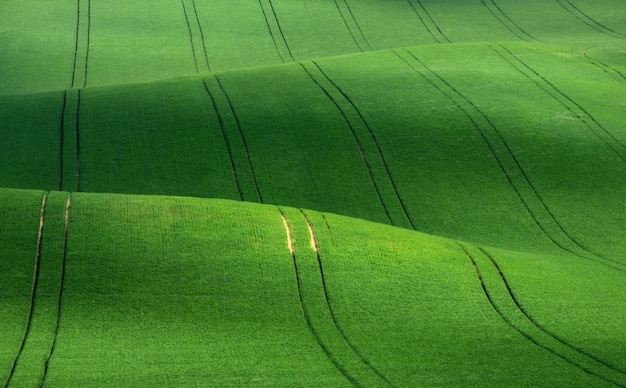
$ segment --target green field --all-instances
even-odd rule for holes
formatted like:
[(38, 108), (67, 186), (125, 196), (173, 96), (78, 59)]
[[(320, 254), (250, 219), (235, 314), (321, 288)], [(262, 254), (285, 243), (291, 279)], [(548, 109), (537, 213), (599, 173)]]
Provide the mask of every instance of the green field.
[(626, 4), (621, 0), (184, 0), (167, 2), (64, 0), (54, 2), (6, 0), (0, 3), (0, 358), (0, 387), (321, 386), (626, 387)]

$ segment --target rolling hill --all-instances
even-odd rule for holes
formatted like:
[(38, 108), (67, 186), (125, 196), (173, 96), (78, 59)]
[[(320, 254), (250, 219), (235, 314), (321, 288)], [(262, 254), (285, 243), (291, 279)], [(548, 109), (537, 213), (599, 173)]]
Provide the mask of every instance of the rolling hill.
[(0, 65), (0, 280), (0, 382), (6, 386), (509, 386), (626, 386), (626, 53), (626, 7), (618, 0), (516, 0), (304, 0), (137, 2), (76, 0), (51, 3), (9, 0), (0, 4)]

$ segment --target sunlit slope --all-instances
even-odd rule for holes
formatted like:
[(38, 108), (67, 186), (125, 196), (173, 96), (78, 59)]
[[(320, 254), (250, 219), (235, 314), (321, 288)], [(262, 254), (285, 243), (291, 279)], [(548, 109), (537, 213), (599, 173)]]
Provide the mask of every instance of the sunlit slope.
[(568, 47), (527, 44), (470, 44), (416, 47), (247, 70), (163, 82), (1, 98), (4, 126), (2, 186), (56, 190), (214, 197), (301, 207), (352, 216), (440, 235), (513, 249), (559, 249), (611, 264), (623, 264), (626, 189), (626, 116), (623, 95), (626, 85), (621, 64), (607, 61), (600, 50), (584, 53)]
[[(3, 348), (0, 378), (11, 386), (38, 385), (143, 386), (209, 383), (213, 385), (262, 384), (266, 385), (403, 386), (463, 385), (514, 386), (608, 386), (624, 383), (624, 339), (620, 329), (626, 322), (622, 285), (623, 273), (568, 255), (524, 255), (447, 240), (402, 229), (314, 211), (220, 200), (166, 197), (2, 190), (0, 212), (15, 219), (12, 237), (2, 233), (4, 247), (12, 239), (15, 255), (13, 270), (5, 274), (4, 292), (16, 294), (2, 301), (13, 314), (2, 314)], [(594, 281), (581, 282), (580, 273), (593, 274)], [(601, 299), (592, 306), (575, 301)], [(33, 282), (33, 268), (39, 276)], [(594, 328), (583, 332), (578, 327)]]
[(261, 66), (354, 53), (410, 46), (470, 42), (515, 41), (573, 43), (592, 48), (603, 42), (619, 42), (626, 38), (624, 7), (620, 0), (593, 1), (589, 0), (536, 0), (520, 2), (513, 0), (313, 0), (301, 1), (281, 0), (175, 1), (167, 2), (115, 1), (99, 2), (68, 0), (34, 3), (27, 1), (7, 0), (0, 3), (0, 14), (4, 15), (0, 33), (1, 94), (13, 94), (117, 84), (144, 82), (203, 73)]

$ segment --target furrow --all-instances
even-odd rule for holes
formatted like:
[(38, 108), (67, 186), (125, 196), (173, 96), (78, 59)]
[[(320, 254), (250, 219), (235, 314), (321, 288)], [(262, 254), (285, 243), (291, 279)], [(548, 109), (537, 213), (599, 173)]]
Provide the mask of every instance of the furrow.
[(443, 32), (431, 16), (420, 0), (407, 0), (412, 9), (418, 18), (420, 22), (435, 41), (440, 44), (445, 42), (452, 43)]
[(520, 39), (526, 41), (538, 41), (534, 37), (529, 34), (516, 23), (513, 19), (508, 16), (494, 0), (481, 0), (481, 2), (484, 6), (502, 25), (514, 35)]
[(334, 97), (329, 93), (328, 89), (323, 86), (301, 62), (299, 64), (310, 78), (322, 91), (329, 99), (340, 113), (345, 122), (349, 128), (353, 136), (362, 159), (364, 163), (373, 186), (377, 194), (380, 203), (390, 224), (394, 225), (394, 222), (391, 216), (388, 208), (384, 200), (378, 183), (374, 176), (370, 162), (367, 157), (365, 151), (353, 125), (350, 121), (345, 112)]
[(484, 294), (494, 311), (503, 319), (506, 324), (533, 344), (541, 348), (564, 361), (588, 374), (596, 377), (604, 381), (619, 387), (625, 386), (612, 377), (608, 377), (594, 365), (588, 365), (589, 358), (583, 357), (581, 360), (580, 354), (573, 352), (558, 341), (545, 333), (530, 323), (526, 317), (515, 307), (509, 306), (509, 302), (513, 303), (509, 295), (501, 295), (506, 292), (496, 292), (497, 286), (495, 286), (493, 276), (485, 276), (497, 268), (490, 268), (484, 263), (482, 259), (472, 255), (467, 248), (460, 244), (459, 245), (465, 255), (470, 261), (473, 267)]
[[(411, 52), (403, 50), (410, 58), (405, 58), (396, 51), (393, 52), (406, 64), (453, 103), (468, 119), (478, 132), (493, 156), (503, 174), (528, 213), (541, 231), (555, 246), (576, 256), (584, 259), (594, 261), (622, 272), (626, 272), (623, 268), (616, 266), (620, 263), (599, 256), (586, 250), (573, 240), (570, 237), (540, 195), (514, 154), (511, 148), (494, 123), (470, 100), (461, 93), (442, 77), (431, 69)], [(425, 73), (412, 65), (411, 61), (419, 64)], [(586, 256), (590, 253), (592, 257)]]

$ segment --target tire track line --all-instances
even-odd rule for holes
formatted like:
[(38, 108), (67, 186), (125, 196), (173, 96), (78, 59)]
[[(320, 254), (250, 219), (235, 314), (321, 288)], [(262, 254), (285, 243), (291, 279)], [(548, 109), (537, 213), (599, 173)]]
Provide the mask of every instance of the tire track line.
[(312, 62), (320, 72), (328, 81), (343, 97), (357, 114), (364, 125), (375, 147), (377, 155), (384, 165), (386, 175), (393, 188), (394, 193), (402, 209), (403, 214), (413, 230), (417, 230), (410, 216), (407, 208), (400, 194), (397, 186), (394, 180), (388, 163), (381, 148), (377, 137), (360, 110), (349, 96), (331, 79), (316, 61), (312, 61)]
[(221, 114), (218, 108), (217, 103), (214, 96), (210, 90), (207, 84), (207, 80), (204, 80), (203, 83), (205, 89), (210, 98), (213, 108), (216, 113), (218, 119), (222, 137), (224, 141), (226, 146), (229, 159), (233, 176), (241, 201), (243, 201), (244, 197), (242, 189), (239, 180), (236, 166), (235, 164), (231, 145), (226, 134), (224, 122)]
[(289, 249), (291, 255), (296, 279), (300, 305), (308, 328), (314, 337), (320, 347), (337, 370), (351, 383), (355, 386), (360, 386), (353, 376), (342, 366), (324, 342), (314, 326), (312, 322), (310, 314), (304, 302), (302, 287), (302, 281), (295, 252), (294, 242), (292, 234), (292, 229), (282, 209), (278, 207), (287, 236), (288, 249)]
[[(431, 36), (438, 44), (445, 43), (452, 43), (448, 38), (442, 31), (438, 25), (424, 6), (420, 0), (407, 0), (414, 12), (417, 16), (421, 23), (426, 29)], [(414, 3), (414, 2), (417, 3), (417, 8)], [(423, 12), (424, 16), (420, 13)]]
[(487, 287), (480, 269), (475, 259), (463, 245), (459, 244), (466, 257), (470, 260), (476, 274), (477, 279), (481, 286), (484, 295), (495, 312), (503, 319), (506, 324), (533, 344), (543, 349), (571, 365), (593, 376), (620, 387), (625, 387), (622, 384), (606, 377), (587, 367), (565, 355), (553, 349), (548, 345), (542, 343), (542, 341), (535, 338), (517, 325), (509, 318), (497, 304)]
[(7, 388), (10, 384), (14, 375), (17, 365), (21, 357), (31, 330), (39, 279), (43, 235), (44, 229), (45, 210), (49, 193), (47, 191), (42, 200), (39, 224), (33, 275), (33, 280), (31, 288), (31, 295), (29, 305), (29, 312), (26, 326), (19, 349), (16, 356), (13, 361), (8, 378), (3, 387)]
[(593, 355), (585, 350), (570, 343), (555, 333), (547, 329), (532, 317), (521, 304), (513, 292), (509, 283), (494, 257), (482, 247), (478, 247), (482, 254), (488, 258), (497, 271), (499, 278), (504, 285), (510, 298), (513, 302), (520, 313), (535, 327), (563, 345), (603, 366), (616, 372), (625, 375), (626, 371), (613, 364)]
[(184, 1), (185, 0), (180, 0), (184, 15), (189, 35), (190, 46), (191, 46), (196, 72), (198, 75), (199, 73), (199, 68), (198, 63), (197, 56), (194, 44), (194, 40), (190, 22)]
[(240, 120), (235, 110), (232, 102), (230, 97), (224, 88), (218, 76), (215, 76), (215, 79), (220, 90), (227, 102), (230, 110), (235, 120), (239, 135), (240, 135), (246, 156), (248, 165), (250, 169), (254, 184), (260, 203), (264, 203), (263, 197), (261, 192), (257, 178), (253, 164), (251, 160), (249, 148), (241, 126)]
[[(444, 85), (451, 92), (446, 92), (442, 87), (418, 70), (406, 59), (394, 50), (393, 53), (456, 106), (470, 121), (489, 149), (504, 176), (535, 223), (546, 237), (557, 247), (578, 257), (599, 263), (622, 272), (626, 272), (623, 268), (617, 266), (620, 262), (601, 257), (584, 249), (569, 237), (537, 191), (501, 133), (491, 120), (473, 103), (443, 78), (427, 66), (413, 54), (407, 50), (402, 50)], [(587, 257), (566, 246), (554, 237), (539, 220), (537, 213), (531, 208), (530, 199), (539, 203), (539, 212), (544, 212), (548, 222), (553, 224), (563, 233), (565, 240), (573, 243), (576, 248), (580, 249), (596, 258)], [(501, 145), (498, 147), (512, 166), (514, 170), (521, 174), (519, 180), (514, 178), (511, 171), (506, 167), (503, 159), (496, 150), (497, 142)], [(491, 130), (495, 139), (495, 143), (478, 122), (477, 119), (485, 122)], [(519, 184), (527, 187), (533, 195), (527, 199), (523, 194)], [(478, 118), (474, 117), (461, 103), (465, 104), (478, 114)]]
[[(77, 20), (75, 34), (75, 38), (74, 55), (72, 69), (72, 75), (70, 88), (73, 89), (81, 81), (77, 79), (77, 69), (81, 44), (81, 38), (85, 40), (84, 44), (85, 48), (81, 87), (86, 87), (87, 82), (88, 62), (90, 47), (91, 21), (91, 0), (87, 0), (87, 5), (86, 16), (84, 16), (84, 9), (82, 13), (80, 8), (83, 8), (81, 0), (77, 0)], [(81, 22), (81, 18), (86, 18), (86, 19)], [(86, 22), (87, 26), (83, 27)], [(86, 31), (82, 31), (85, 29), (86, 27)]]
[(344, 111), (324, 86), (320, 84), (317, 80), (302, 63), (298, 62), (298, 63), (303, 69), (312, 81), (319, 87), (335, 106), (348, 126), (356, 142), (359, 152), (368, 172), (368, 174), (376, 192), (380, 203), (384, 210), (387, 218), (390, 224), (394, 224), (388, 209), (382, 197), (381, 191), (378, 184), (375, 179), (373, 173), (370, 163), (367, 158), (362, 144), (357, 135), (355, 129)]
[(592, 58), (587, 54), (587, 50), (585, 50), (582, 57), (578, 56), (588, 62), (595, 66), (604, 72), (616, 78), (621, 81), (626, 81), (626, 75), (609, 65), (597, 59)]
[(66, 264), (67, 258), (67, 252), (69, 229), (69, 222), (70, 210), (72, 195), (69, 193), (65, 208), (65, 218), (63, 242), (63, 255), (61, 267), (61, 273), (58, 297), (57, 312), (53, 340), (48, 354), (45, 361), (43, 375), (39, 386), (42, 387), (44, 384), (48, 375), (50, 361), (54, 355), (58, 340), (58, 336), (62, 311), (63, 293), (65, 285)]
[[(258, 0), (259, 5), (261, 8), (267, 27), (276, 49), (283, 63), (285, 63), (287, 57), (291, 62), (295, 60), (292, 52), (283, 32), (280, 22), (273, 5), (272, 0)], [(277, 34), (281, 36), (282, 45), (280, 45), (276, 38)], [(270, 21), (271, 18), (275, 25), (275, 28)], [(271, 10), (271, 17), (267, 17)], [(265, 9), (269, 6), (269, 10)], [(267, 5), (264, 5), (265, 1)]]
[(301, 208), (300, 211), (304, 218), (309, 232), (311, 249), (313, 249), (315, 253), (322, 282), (322, 286), (327, 307), (331, 317), (333, 324), (345, 342), (359, 359), (364, 364), (376, 375), (386, 383), (391, 386), (394, 386), (389, 379), (385, 376), (375, 367), (371, 363), (359, 350), (351, 341), (339, 323), (334, 310), (330, 301), (323, 265), (319, 250), (319, 242), (312, 224), (309, 218)]
[(481, 2), (498, 21), (508, 30), (514, 35), (520, 39), (528, 42), (533, 41), (539, 41), (529, 34), (515, 22), (512, 18), (508, 16), (494, 0), (481, 0)]
[[(345, 25), (353, 40), (361, 52), (365, 51), (362, 44), (363, 42), (369, 52), (373, 50), (373, 49), (363, 32), (353, 13), (351, 8), (346, 0), (340, 0), (347, 10), (349, 15), (349, 18), (355, 26), (357, 31), (355, 32), (348, 22), (348, 21), (342, 10), (339, 5), (338, 0), (333, 0), (338, 11)], [(362, 43), (358, 43), (361, 39)]]
[(623, 144), (592, 116), (588, 111), (549, 81), (542, 75), (519, 58), (503, 45), (498, 45), (497, 47), (491, 46), (492, 50), (497, 53), (500, 57), (519, 72), (538, 86), (569, 111), (601, 140), (619, 156), (622, 161), (626, 162), (626, 146)]
[(585, 24), (595, 30), (606, 35), (608, 35), (615, 38), (622, 39), (626, 38), (626, 35), (611, 29), (608, 27), (597, 21), (585, 13), (577, 7), (569, 0), (555, 0), (559, 5), (571, 15), (581, 22)]
[(195, 0), (191, 0), (195, 16), (196, 21), (200, 34), (203, 51), (204, 56), (206, 65), (208, 72), (211, 72), (211, 68), (209, 62), (209, 57), (207, 52), (204, 34), (202, 25), (200, 21), (196, 5)]

